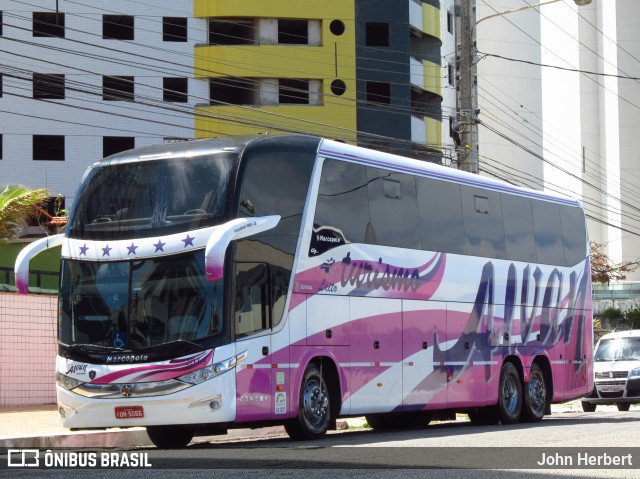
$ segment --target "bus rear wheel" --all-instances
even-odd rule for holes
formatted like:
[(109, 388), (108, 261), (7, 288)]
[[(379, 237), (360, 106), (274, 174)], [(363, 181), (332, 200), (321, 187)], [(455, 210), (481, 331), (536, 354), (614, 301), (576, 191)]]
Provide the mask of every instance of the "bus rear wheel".
[(184, 448), (190, 443), (193, 438), (195, 430), (176, 426), (148, 426), (146, 429), (148, 436), (155, 446), (159, 448)]
[(324, 379), (318, 368), (315, 364), (310, 364), (306, 369), (303, 377), (298, 408), (298, 413), (296, 417), (285, 424), (285, 429), (291, 439), (298, 440), (305, 440), (318, 439), (325, 435), (331, 422), (331, 409), (330, 394)]
[(542, 370), (535, 362), (530, 368), (529, 382), (525, 384), (524, 391), (524, 400), (522, 412), (523, 420), (531, 422), (536, 422), (542, 420), (547, 406), (547, 391), (545, 378)]
[(522, 408), (522, 388), (519, 374), (515, 366), (510, 362), (505, 362), (501, 369), (499, 384), (498, 401), (497, 405), (499, 418), (502, 424), (513, 424), (519, 421)]

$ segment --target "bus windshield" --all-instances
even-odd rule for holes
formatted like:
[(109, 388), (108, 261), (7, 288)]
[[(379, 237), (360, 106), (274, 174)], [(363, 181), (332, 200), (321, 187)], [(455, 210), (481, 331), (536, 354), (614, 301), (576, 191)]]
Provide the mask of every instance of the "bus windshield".
[(220, 345), (229, 333), (223, 322), (222, 305), (222, 283), (213, 283), (206, 281), (204, 269), (204, 251), (200, 250), (190, 254), (143, 260), (115, 262), (96, 262), (64, 260), (62, 265), (61, 280), (59, 339), (64, 346), (87, 345), (124, 350), (139, 350), (175, 341), (204, 342), (210, 347)]
[(595, 361), (640, 361), (640, 337), (629, 337), (627, 338), (603, 339), (599, 343), (594, 356)]
[(69, 237), (74, 238), (100, 240), (116, 240), (165, 235), (219, 224), (227, 208), (228, 186), (235, 155), (219, 154), (192, 158), (177, 158), (100, 164), (94, 167), (81, 188), (69, 227)]

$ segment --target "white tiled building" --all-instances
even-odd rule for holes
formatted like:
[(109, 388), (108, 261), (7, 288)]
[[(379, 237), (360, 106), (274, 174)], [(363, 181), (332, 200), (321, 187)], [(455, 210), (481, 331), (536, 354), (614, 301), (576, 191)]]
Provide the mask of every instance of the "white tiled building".
[[(638, 2), (634, 0), (593, 0), (591, 5), (578, 7), (570, 0), (560, 2), (496, 17), (480, 23), (477, 28), (477, 47), (479, 51), (478, 82), (480, 117), (485, 126), (480, 126), (480, 163), (483, 174), (495, 175), (522, 184), (567, 192), (582, 199), (589, 218), (589, 233), (592, 240), (607, 243), (609, 256), (615, 261), (640, 259), (640, 75), (640, 31), (637, 27)], [(477, 0), (477, 19), (537, 2), (520, 0)], [(636, 272), (627, 279), (640, 279), (640, 272)]]

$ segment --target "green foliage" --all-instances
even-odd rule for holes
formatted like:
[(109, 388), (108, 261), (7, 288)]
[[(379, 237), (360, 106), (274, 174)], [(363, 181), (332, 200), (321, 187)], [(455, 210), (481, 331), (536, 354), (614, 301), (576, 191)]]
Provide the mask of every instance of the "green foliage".
[(39, 189), (33, 190), (24, 186), (16, 185), (8, 185), (4, 187), (0, 186), (0, 244), (14, 238), (22, 227), (25, 220), (34, 214), (36, 206), (40, 205), (47, 198), (48, 194), (47, 189)]
[(640, 329), (640, 307), (636, 307), (626, 311), (624, 314), (624, 321), (629, 328), (630, 329)]
[(610, 307), (603, 312), (601, 316), (608, 320), (618, 320), (624, 317), (624, 313), (618, 308)]

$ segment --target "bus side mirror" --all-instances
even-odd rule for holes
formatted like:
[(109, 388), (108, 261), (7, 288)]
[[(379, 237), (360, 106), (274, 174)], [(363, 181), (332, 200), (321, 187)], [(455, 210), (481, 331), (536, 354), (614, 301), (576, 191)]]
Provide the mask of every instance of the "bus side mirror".
[(258, 217), (246, 218), (239, 218), (218, 226), (214, 230), (207, 242), (205, 253), (205, 268), (207, 281), (215, 281), (221, 279), (223, 274), (225, 253), (228, 246), (232, 241), (244, 238), (272, 229), (279, 223), (281, 216), (277, 215)]
[(18, 294), (28, 294), (29, 272), (29, 264), (32, 258), (41, 252), (48, 249), (61, 245), (63, 240), (64, 234), (59, 234), (53, 236), (45, 237), (30, 244), (22, 250), (17, 257), (14, 268), (15, 279), (15, 283)]

